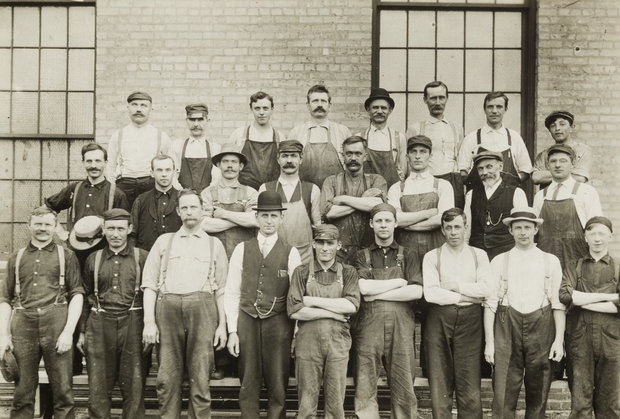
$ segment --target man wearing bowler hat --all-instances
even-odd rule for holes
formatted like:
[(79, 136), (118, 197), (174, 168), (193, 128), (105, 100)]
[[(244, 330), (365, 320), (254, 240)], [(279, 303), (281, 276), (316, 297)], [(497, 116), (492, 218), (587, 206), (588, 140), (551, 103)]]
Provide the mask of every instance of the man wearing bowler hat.
[(6, 280), (0, 282), (0, 359), (4, 359), (4, 351), (12, 350), (17, 362), (19, 377), (16, 381), (11, 410), (11, 418), (34, 418), (35, 396), (38, 384), (39, 364), (43, 356), (53, 399), (54, 418), (74, 418), (74, 401), (72, 391), (72, 369), (73, 335), (82, 309), (83, 291), (78, 262), (72, 251), (54, 243), (53, 236), (57, 221), (57, 214), (46, 206), (33, 209), (27, 226), (32, 238), (27, 246), (9, 256)]
[(179, 189), (183, 188), (194, 189), (199, 193), (210, 185), (217, 182), (219, 175), (219, 170), (212, 164), (211, 157), (219, 153), (220, 145), (208, 139), (207, 128), (209, 120), (209, 111), (207, 105), (203, 103), (186, 105), (186, 123), (191, 135), (187, 138), (176, 139), (172, 144), (170, 154), (173, 158), (178, 171), (178, 181), (175, 179), (175, 187)]
[(109, 160), (107, 166), (108, 179), (116, 182), (118, 188), (126, 194), (130, 209), (138, 195), (153, 188), (154, 182), (150, 175), (150, 163), (152, 158), (158, 154), (169, 154), (171, 141), (167, 134), (151, 125), (149, 119), (152, 108), (152, 98), (147, 92), (134, 91), (127, 98), (127, 110), (132, 123), (116, 131), (110, 138), (108, 146)]
[(283, 211), (288, 210), (283, 205), (281, 195), (274, 191), (266, 191), (259, 194), (255, 208), (259, 231), (258, 236), (237, 245), (231, 257), (225, 296), (225, 308), (228, 327), (228, 349), (232, 355), (239, 358), (239, 376), (241, 384), (239, 395), (241, 417), (245, 419), (256, 418), (260, 409), (260, 393), (264, 379), (268, 395), (267, 419), (284, 419), (286, 415), (286, 389), (288, 385), (290, 362), (290, 353), (293, 334), (293, 323), (287, 316), (286, 300), (291, 276), (301, 261), (298, 250), (281, 239), (278, 232), (283, 219)]
[(404, 179), (408, 171), (406, 153), (406, 139), (405, 135), (387, 126), (388, 119), (394, 108), (394, 101), (387, 90), (380, 88), (372, 90), (370, 96), (364, 101), (364, 107), (370, 119), (370, 125), (365, 131), (355, 134), (367, 140), (367, 159), (364, 163), (364, 172), (370, 174), (378, 174), (384, 177), (388, 187), (399, 181)]

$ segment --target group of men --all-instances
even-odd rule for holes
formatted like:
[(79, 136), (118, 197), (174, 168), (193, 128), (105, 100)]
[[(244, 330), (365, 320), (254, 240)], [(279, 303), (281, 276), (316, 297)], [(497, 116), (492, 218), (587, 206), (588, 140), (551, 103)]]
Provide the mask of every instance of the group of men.
[[(209, 109), (204, 103), (186, 106), (189, 138), (174, 140), (148, 123), (153, 99), (144, 92), (133, 92), (127, 99), (131, 124), (113, 133), (107, 150), (94, 142), (81, 149), (87, 179), (69, 185), (32, 212), (29, 223), (31, 242), (9, 258), (8, 277), (0, 286), (0, 359), (16, 358), (18, 375), (11, 417), (33, 417), (39, 360), (43, 356), (53, 395), (55, 418), (73, 417), (71, 378), (73, 343), (85, 355), (89, 379), (89, 415), (94, 418), (110, 417), (112, 387), (118, 382), (123, 396), (123, 417), (144, 417), (144, 389), (152, 349), (155, 345), (158, 364), (156, 389), (162, 418), (180, 417), (183, 380), (189, 379), (189, 418), (211, 416), (210, 382), (237, 365), (240, 382), (239, 402), (242, 418), (257, 418), (262, 387), (267, 387), (267, 418), (283, 419), (293, 351), (301, 418), (315, 417), (323, 388), (325, 416), (343, 418), (347, 371), (351, 367), (355, 383), (355, 414), (361, 419), (378, 419), (377, 382), (383, 368), (387, 375), (393, 417), (416, 418), (414, 316), (422, 318), (421, 365), (429, 379), (434, 418), (450, 418), (454, 393), (460, 418), (482, 418), (480, 390), (483, 360), (493, 365), (493, 417), (514, 418), (522, 382), (526, 389), (526, 418), (543, 418), (553, 373), (551, 361), (561, 361), (566, 343), (573, 417), (620, 417), (620, 340), (618, 264), (607, 253), (613, 225), (602, 214), (598, 193), (588, 184), (592, 150), (571, 138), (575, 117), (567, 111), (555, 111), (544, 120), (556, 143), (537, 157), (534, 168), (520, 134), (502, 125), (509, 99), (501, 92), (489, 92), (483, 104), (487, 124), (463, 138), (463, 127), (444, 118), (449, 87), (437, 80), (423, 89), (429, 117), (411, 126), (406, 136), (386, 125), (395, 104), (386, 89), (374, 89), (364, 104), (370, 120), (369, 128), (353, 136), (347, 128), (328, 119), (332, 96), (324, 85), (312, 86), (306, 97), (311, 120), (294, 128), (287, 138), (270, 125), (275, 101), (263, 91), (249, 97), (254, 122), (236, 130), (223, 146), (208, 140)], [(68, 234), (58, 226), (57, 212), (68, 209), (69, 250), (53, 241)], [(520, 185), (529, 178), (544, 187), (535, 195), (532, 209)]]

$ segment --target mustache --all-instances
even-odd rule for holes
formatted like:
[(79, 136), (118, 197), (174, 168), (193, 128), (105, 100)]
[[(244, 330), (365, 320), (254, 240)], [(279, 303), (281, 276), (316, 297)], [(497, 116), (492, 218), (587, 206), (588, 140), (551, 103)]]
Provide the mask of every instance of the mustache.
[(286, 164), (282, 167), (287, 168), (294, 168), (297, 166), (293, 163), (284, 163)]
[(325, 111), (325, 109), (321, 106), (319, 106), (315, 108), (314, 111), (320, 111), (318, 110)]

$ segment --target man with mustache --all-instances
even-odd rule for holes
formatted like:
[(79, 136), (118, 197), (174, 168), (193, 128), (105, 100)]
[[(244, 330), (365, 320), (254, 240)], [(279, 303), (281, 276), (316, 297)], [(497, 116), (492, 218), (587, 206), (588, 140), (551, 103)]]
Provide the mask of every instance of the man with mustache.
[(207, 105), (200, 103), (187, 105), (185, 109), (187, 115), (186, 122), (191, 135), (187, 138), (179, 138), (172, 143), (170, 155), (174, 159), (178, 172), (178, 180), (173, 181), (176, 189), (186, 188), (195, 190), (199, 193), (211, 184), (216, 183), (219, 177), (219, 170), (212, 164), (211, 157), (220, 152), (220, 145), (207, 139), (206, 129), (209, 121), (209, 111)]
[(359, 136), (353, 136), (346, 139), (343, 143), (343, 149), (346, 168), (344, 172), (329, 177), (325, 180), (321, 193), (321, 213), (325, 220), (334, 224), (340, 231), (341, 246), (338, 252), (338, 262), (349, 263), (350, 258), (359, 250), (369, 246), (373, 241), (373, 233), (369, 223), (370, 219), (369, 214), (371, 209), (376, 205), (385, 201), (387, 193), (386, 181), (381, 175), (364, 173), (367, 156), (366, 140)]
[[(579, 182), (588, 182), (589, 178), (589, 174), (592, 162), (592, 151), (590, 147), (580, 142), (578, 142), (573, 138), (574, 122), (574, 117), (572, 113), (562, 110), (558, 110), (553, 112), (545, 118), (545, 125), (551, 134), (555, 144), (565, 144), (572, 148), (575, 152), (575, 165), (571, 174), (574, 179)], [(547, 150), (544, 150), (536, 156), (532, 173), (532, 181), (543, 189), (551, 184), (552, 178), (551, 172), (547, 165)]]
[(408, 172), (406, 154), (406, 137), (401, 133), (387, 126), (388, 119), (394, 108), (394, 101), (390, 96), (389, 92), (381, 88), (373, 90), (364, 103), (365, 108), (370, 120), (370, 127), (355, 135), (365, 138), (367, 142), (367, 158), (364, 164), (364, 173), (379, 174), (385, 178), (388, 187), (404, 178)]
[(131, 213), (131, 220), (132, 228), (129, 234), (130, 243), (139, 248), (149, 251), (159, 236), (163, 234), (178, 231), (182, 224), (181, 220), (176, 210), (178, 198), (178, 192), (172, 184), (176, 174), (174, 160), (168, 155), (158, 155), (151, 160), (151, 175), (155, 181), (155, 186), (152, 190), (142, 193), (134, 202)]
[(445, 118), (444, 114), (449, 94), (447, 85), (440, 81), (434, 81), (427, 84), (424, 89), (423, 99), (429, 110), (429, 115), (425, 120), (413, 123), (407, 131), (407, 138), (417, 135), (426, 135), (433, 141), (432, 157), (429, 163), (430, 171), (433, 176), (449, 181), (453, 187), (456, 207), (463, 209), (464, 203), (464, 189), (462, 180), (457, 167), (458, 150), (463, 140), (463, 127)]
[(255, 121), (249, 125), (239, 128), (232, 133), (227, 142), (236, 145), (252, 164), (245, 165), (239, 176), (239, 183), (257, 189), (264, 183), (277, 179), (279, 172), (279, 167), (277, 163), (277, 151), (278, 143), (286, 139), (285, 135), (273, 127), (270, 122), (274, 109), (274, 100), (272, 96), (264, 92), (260, 91), (250, 96), (249, 105)]
[(486, 124), (481, 128), (469, 134), (464, 138), (458, 154), (457, 164), (468, 191), (481, 183), (477, 172), (473, 167), (473, 156), (483, 151), (493, 151), (502, 153), (504, 167), (502, 175), (506, 183), (518, 186), (529, 178), (532, 166), (528, 151), (523, 140), (517, 131), (506, 128), (503, 124), (503, 119), (508, 109), (508, 97), (502, 92), (490, 92), (485, 96), (483, 107), (486, 117)]
[(152, 126), (149, 122), (150, 115), (152, 108), (152, 98), (148, 93), (136, 91), (127, 96), (127, 107), (131, 123), (117, 131), (110, 137), (108, 149), (110, 159), (107, 164), (107, 173), (110, 180), (116, 181), (117, 187), (126, 193), (130, 209), (135, 200), (140, 194), (154, 188), (154, 181), (150, 174), (150, 160), (158, 154), (169, 154), (171, 142), (166, 133)]
[(331, 107), (331, 96), (327, 88), (322, 85), (315, 85), (308, 90), (307, 97), (307, 107), (310, 113), (310, 121), (294, 127), (288, 136), (288, 140), (298, 140), (304, 147), (305, 160), (306, 162), (300, 171), (299, 175), (302, 180), (313, 183), (320, 188), (327, 177), (341, 172), (344, 166), (344, 160), (342, 152), (342, 142), (352, 134), (346, 126), (331, 121), (327, 118)]
[(288, 140), (279, 143), (278, 162), (280, 169), (280, 175), (277, 180), (260, 185), (259, 193), (266, 191), (275, 191), (280, 195), (287, 211), (284, 213), (282, 222), (278, 231), (279, 236), (287, 243), (296, 247), (300, 254), (303, 265), (309, 263), (313, 256), (311, 244), (312, 240), (312, 228), (321, 224), (320, 205), (320, 190), (315, 184), (300, 180), (300, 168), (304, 163), (304, 147), (298, 140)]

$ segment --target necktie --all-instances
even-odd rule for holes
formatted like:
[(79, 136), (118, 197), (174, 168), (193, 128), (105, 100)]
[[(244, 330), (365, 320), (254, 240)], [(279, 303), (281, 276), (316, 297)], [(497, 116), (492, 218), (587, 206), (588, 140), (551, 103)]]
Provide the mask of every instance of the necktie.
[(261, 247), (261, 252), (263, 256), (263, 258), (266, 258), (269, 252), (268, 249), (267, 245), (267, 241), (265, 240), (264, 240)]
[(555, 191), (552, 197), (552, 200), (556, 200), (561, 186), (562, 186), (562, 183), (559, 183), (557, 186)]

